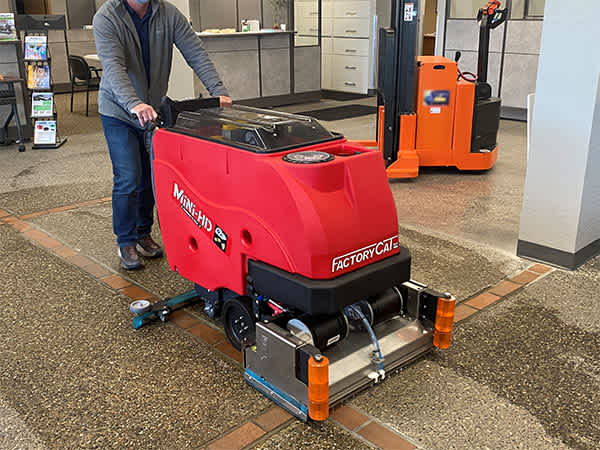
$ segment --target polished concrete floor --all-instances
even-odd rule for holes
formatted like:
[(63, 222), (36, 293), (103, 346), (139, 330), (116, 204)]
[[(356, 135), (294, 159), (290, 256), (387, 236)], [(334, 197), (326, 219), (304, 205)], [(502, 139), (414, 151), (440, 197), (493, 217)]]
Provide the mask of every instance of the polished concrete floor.
[[(77, 267), (27, 239), (8, 225), (0, 225), (0, 425), (0, 449), (59, 448), (203, 448), (218, 436), (268, 409), (271, 403), (243, 383), (240, 365), (172, 325), (160, 325), (133, 332), (130, 328), (129, 300)], [(349, 404), (396, 431), (421, 449), (514, 449), (599, 448), (600, 356), (600, 257), (575, 272), (556, 270), (457, 325), (450, 351), (433, 352), (377, 386), (351, 399)], [(487, 174), (461, 174), (451, 169), (424, 171), (417, 180), (392, 183), (400, 221), (400, 235), (412, 252), (414, 278), (455, 294), (460, 303), (532, 264), (514, 256), (526, 159), (524, 125), (503, 121), (500, 135), (501, 151), (499, 164)], [(96, 112), (88, 119), (80, 112), (61, 116), (70, 141), (60, 150), (17, 152), (15, 147), (0, 147), (0, 208), (18, 216), (109, 196), (111, 192), (111, 168)], [(191, 285), (169, 270), (165, 260), (153, 261), (142, 272), (126, 273), (119, 269), (112, 232), (110, 203), (100, 203), (26, 219), (29, 224), (161, 297), (184, 291)], [(321, 425), (304, 425), (293, 420), (264, 438), (256, 448), (369, 448), (369, 443), (329, 421)], [(353, 139), (371, 138), (374, 133), (374, 117), (362, 117), (325, 124)], [(58, 96), (57, 102), (63, 109), (69, 97)], [(290, 109), (307, 110), (316, 105), (304, 105)], [(339, 104), (327, 100), (319, 108)]]

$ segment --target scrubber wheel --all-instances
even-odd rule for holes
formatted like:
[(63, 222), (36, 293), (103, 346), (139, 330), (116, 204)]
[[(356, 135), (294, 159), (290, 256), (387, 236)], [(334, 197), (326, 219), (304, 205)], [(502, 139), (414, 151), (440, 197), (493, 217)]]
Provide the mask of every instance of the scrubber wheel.
[(129, 308), (131, 313), (138, 315), (142, 314), (146, 312), (151, 308), (151, 303), (147, 300), (137, 300), (131, 303)]
[(256, 330), (255, 325), (255, 320), (253, 312), (251, 299), (247, 297), (236, 297), (227, 300), (224, 305), (222, 314), (225, 333), (234, 348), (241, 351), (243, 346), (253, 345), (255, 341)]

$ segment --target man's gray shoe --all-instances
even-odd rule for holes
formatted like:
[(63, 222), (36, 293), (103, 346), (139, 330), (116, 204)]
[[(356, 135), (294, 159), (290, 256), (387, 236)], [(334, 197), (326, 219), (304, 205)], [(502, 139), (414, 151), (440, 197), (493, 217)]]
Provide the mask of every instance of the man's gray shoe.
[(137, 242), (136, 247), (137, 252), (143, 256), (149, 258), (157, 258), (163, 256), (163, 250), (150, 236), (146, 236)]
[(119, 248), (118, 252), (121, 262), (121, 267), (127, 270), (133, 270), (142, 268), (144, 266), (134, 246), (124, 246)]

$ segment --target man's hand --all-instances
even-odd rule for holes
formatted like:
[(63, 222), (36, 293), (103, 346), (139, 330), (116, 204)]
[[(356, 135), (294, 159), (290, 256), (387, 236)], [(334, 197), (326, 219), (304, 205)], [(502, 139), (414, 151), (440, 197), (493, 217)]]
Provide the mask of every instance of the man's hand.
[(232, 105), (232, 100), (230, 97), (224, 96), (219, 96), (220, 102), (220, 106), (223, 107), (227, 107)]
[(158, 116), (156, 112), (153, 107), (144, 103), (142, 103), (132, 108), (131, 113), (136, 115), (138, 119), (141, 126), (144, 127), (146, 123), (154, 121)]

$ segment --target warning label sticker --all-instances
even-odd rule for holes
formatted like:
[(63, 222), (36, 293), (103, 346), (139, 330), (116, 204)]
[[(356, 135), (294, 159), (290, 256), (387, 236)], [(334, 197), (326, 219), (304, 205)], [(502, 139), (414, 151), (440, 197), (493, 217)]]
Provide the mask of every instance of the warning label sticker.
[(405, 4), (404, 17), (404, 21), (407, 22), (412, 22), (414, 17), (416, 16), (414, 8), (414, 3), (407, 3)]
[(424, 105), (429, 106), (445, 106), (449, 105), (450, 101), (450, 91), (446, 90), (425, 90), (424, 92), (423, 101)]

